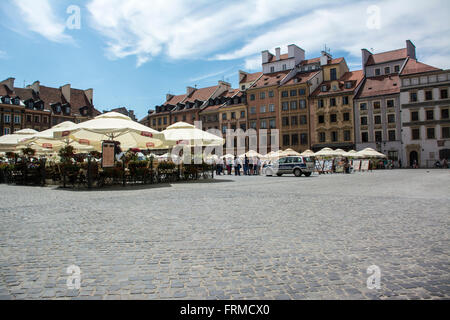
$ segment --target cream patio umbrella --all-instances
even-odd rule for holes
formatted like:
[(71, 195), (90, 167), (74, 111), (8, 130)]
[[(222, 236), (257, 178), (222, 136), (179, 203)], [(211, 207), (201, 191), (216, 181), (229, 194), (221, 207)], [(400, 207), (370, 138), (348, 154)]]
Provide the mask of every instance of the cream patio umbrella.
[(235, 156), (231, 154), (227, 154), (223, 156), (222, 155), (222, 159), (234, 159), (235, 157)]
[(81, 144), (67, 136), (63, 138), (59, 139), (54, 138), (54, 133), (59, 130), (73, 130), (77, 128), (76, 124), (70, 121), (66, 121), (44, 131), (39, 132), (28, 138), (23, 140), (19, 144), (18, 146), (37, 145), (44, 149), (49, 150), (52, 152), (57, 152), (64, 147), (69, 145), (73, 147), (77, 153), (89, 152), (94, 150), (94, 147), (87, 145)]
[(185, 144), (189, 146), (221, 146), (226, 142), (223, 138), (199, 129), (192, 125), (184, 122), (179, 122), (170, 126), (162, 132), (166, 141), (167, 147), (172, 147), (179, 144)]
[(22, 130), (17, 131), (13, 134), (7, 135), (0, 137), (0, 151), (7, 152), (12, 152), (16, 151), (16, 148), (20, 141), (29, 138), (33, 135), (39, 132), (35, 131), (37, 130), (29, 129), (24, 129)]
[(358, 152), (354, 150), (350, 150), (352, 151), (346, 152), (347, 153), (343, 156), (357, 159), (362, 157), (359, 154), (358, 156)]
[(262, 156), (262, 155), (253, 150), (251, 150), (246, 153), (239, 156), (239, 158), (244, 158), (246, 156), (249, 158), (254, 158), (258, 157), (261, 158)]
[(347, 152), (341, 149), (336, 149), (335, 151), (339, 156), (343, 156), (345, 157)]
[(312, 151), (308, 149), (309, 150), (307, 150), (302, 153), (301, 152), (301, 156), (307, 157), (311, 157), (315, 156), (315, 153)]
[(158, 147), (162, 145), (164, 141), (162, 133), (136, 122), (132, 121), (130, 117), (124, 115), (116, 112), (111, 112), (98, 116), (91, 120), (77, 124), (75, 128), (67, 130), (62, 128), (55, 130), (54, 137), (58, 139), (69, 137), (81, 144), (93, 146), (97, 151), (101, 151), (103, 141), (119, 141), (121, 148), (125, 151), (134, 148), (145, 149), (149, 149)]
[(323, 149), (316, 153), (315, 154), (316, 157), (335, 157), (340, 156), (339, 152), (335, 152), (337, 151), (330, 149), (332, 148), (323, 148)]
[(385, 155), (371, 148), (367, 148), (357, 153), (360, 156), (364, 158), (387, 158)]
[(295, 151), (295, 150), (288, 148), (290, 149), (287, 149), (281, 152), (285, 156), (301, 156), (301, 154), (300, 153)]

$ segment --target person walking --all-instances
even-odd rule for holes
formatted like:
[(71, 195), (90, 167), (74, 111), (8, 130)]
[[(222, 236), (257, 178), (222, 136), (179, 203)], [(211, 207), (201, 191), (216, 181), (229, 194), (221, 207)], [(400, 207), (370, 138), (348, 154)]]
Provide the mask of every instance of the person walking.
[(249, 160), (247, 156), (248, 155), (245, 155), (244, 162), (244, 175), (249, 175)]
[(239, 158), (238, 160), (237, 156), (235, 156), (234, 164), (235, 170), (235, 176), (240, 176), (240, 167)]

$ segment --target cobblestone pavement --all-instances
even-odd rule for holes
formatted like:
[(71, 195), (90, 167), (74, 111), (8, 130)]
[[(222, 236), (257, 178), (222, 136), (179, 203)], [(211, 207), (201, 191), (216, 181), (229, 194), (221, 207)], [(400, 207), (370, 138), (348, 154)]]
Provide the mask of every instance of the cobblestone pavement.
[[(32, 187), (0, 186), (0, 299), (332, 299), (450, 299), (450, 196), (450, 170), (397, 170), (306, 178), (284, 177), (220, 177), (215, 182), (175, 184), (149, 188), (120, 188), (90, 192)], [(81, 290), (68, 290), (66, 270), (71, 264), (81, 267)], [(368, 290), (367, 285), (367, 267), (377, 265), (381, 270), (381, 289)]]

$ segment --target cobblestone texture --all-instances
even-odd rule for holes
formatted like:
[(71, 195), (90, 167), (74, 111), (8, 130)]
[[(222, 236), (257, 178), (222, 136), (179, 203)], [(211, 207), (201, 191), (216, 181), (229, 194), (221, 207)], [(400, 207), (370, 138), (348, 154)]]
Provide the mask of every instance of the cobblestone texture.
[[(0, 299), (283, 299), (450, 299), (450, 210), (450, 173), (443, 170), (398, 170), (349, 175), (333, 175), (307, 178), (283, 177), (219, 177), (215, 182), (165, 185), (151, 188), (121, 188), (89, 192), (46, 188), (0, 186)], [(81, 290), (68, 290), (66, 268), (74, 264), (81, 268)], [(375, 264), (381, 268), (381, 290), (368, 290), (366, 268)]]

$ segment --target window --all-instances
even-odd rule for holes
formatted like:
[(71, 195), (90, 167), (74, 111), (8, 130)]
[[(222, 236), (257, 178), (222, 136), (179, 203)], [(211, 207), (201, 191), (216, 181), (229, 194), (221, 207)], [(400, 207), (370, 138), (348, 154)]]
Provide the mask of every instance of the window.
[(163, 120), (164, 125), (167, 125), (167, 117), (164, 117)]
[(350, 141), (351, 139), (351, 131), (349, 130), (345, 130), (344, 133), (344, 141)]
[(300, 124), (302, 125), (306, 125), (307, 123), (307, 116), (303, 115), (301, 116), (300, 117)]
[(328, 90), (327, 85), (322, 85), (321, 87), (321, 91), (324, 92), (326, 92)]
[(236, 119), (236, 113), (235, 112), (231, 112), (231, 119), (234, 119), (232, 120)]
[(270, 90), (272, 91), (269, 91), (269, 97), (274, 97), (274, 91)]
[(420, 138), (420, 129), (416, 128), (412, 128), (411, 131), (412, 140), (419, 140)]
[(289, 126), (289, 117), (284, 117), (283, 116), (282, 121), (283, 126)]
[(381, 105), (380, 101), (376, 101), (374, 102), (373, 103), (373, 108), (376, 109), (380, 109)]
[(434, 110), (427, 110), (426, 113), (426, 120), (434, 120)]
[(337, 80), (337, 75), (336, 68), (332, 68), (331, 70), (330, 68), (330, 80), (333, 81), (333, 80)]
[(275, 68), (273, 67), (274, 66), (270, 67), (270, 72), (273, 73), (275, 72)]
[(245, 90), (245, 85), (242, 85), (241, 88), (241, 90)]
[(251, 121), (250, 124), (250, 128), (255, 129), (257, 128), (257, 124), (256, 121)]
[(14, 123), (16, 124), (20, 124), (21, 122), (21, 116), (19, 115), (14, 115)]
[(290, 136), (288, 135), (283, 135), (283, 145), (288, 146), (290, 143)]
[(388, 134), (389, 141), (395, 141), (396, 139), (396, 131), (394, 130), (390, 130), (389, 129)]
[(245, 118), (245, 111), (241, 111), (240, 116), (241, 120), (243, 118)]
[(299, 89), (299, 95), (303, 96), (304, 95), (306, 94), (306, 90), (304, 89)]
[(336, 131), (332, 131), (331, 134), (331, 138), (332, 142), (337, 142), (338, 140), (338, 132)]
[(375, 75), (378, 76), (381, 74), (381, 69), (377, 69), (379, 68), (375, 69)]
[(382, 142), (382, 131), (375, 131), (375, 141), (378, 142)]
[(377, 125), (381, 124), (381, 117), (380, 115), (376, 115), (374, 118), (374, 124)]
[(348, 81), (349, 82), (345, 82), (345, 87), (346, 89), (350, 89), (352, 86), (352, 82)]
[(290, 93), (291, 98), (292, 97), (297, 96), (297, 90), (291, 90)]
[(40, 123), (40, 116), (35, 116), (34, 119), (35, 124), (36, 123)]
[(385, 74), (390, 74), (390, 67), (385, 67)]
[(4, 123), (10, 123), (11, 119), (11, 116), (6, 114), (4, 116)]
[(297, 106), (297, 101), (291, 101), (290, 104), (290, 109), (293, 110), (297, 110), (298, 104)]
[(284, 111), (288, 111), (289, 109), (289, 102), (285, 101), (286, 102), (282, 102), (282, 110)]
[(427, 139), (435, 139), (435, 128), (427, 128)]
[(182, 117), (182, 121), (186, 121), (187, 118), (186, 115), (183, 115)]
[(450, 137), (450, 127), (442, 127), (442, 139), (449, 139)]
[(271, 119), (270, 121), (269, 119), (269, 125), (270, 129), (275, 129), (276, 127), (276, 121), (275, 119)]
[(411, 121), (419, 121), (419, 112), (417, 111), (411, 111)]
[(245, 123), (241, 123), (240, 125), (240, 129), (244, 131), (246, 131), (246, 124)]
[(256, 114), (256, 107), (250, 107), (250, 114)]
[(265, 99), (266, 95), (265, 92), (260, 92), (260, 99)]
[(349, 97), (348, 96), (344, 96), (342, 99), (343, 106), (344, 105), (349, 105)]
[(227, 129), (228, 129), (226, 125), (223, 125), (222, 128), (222, 133), (225, 134), (227, 133)]
[(395, 106), (394, 101), (395, 100), (387, 100), (387, 107), (389, 108), (393, 108)]
[(266, 106), (261, 106), (260, 109), (260, 113), (266, 113)]
[(253, 101), (255, 100), (255, 94), (251, 94), (250, 96), (250, 100)]
[(326, 142), (326, 136), (325, 132), (319, 132), (319, 142), (323, 143)]
[(441, 109), (441, 119), (449, 119), (449, 109)]
[(299, 101), (300, 105), (300, 109), (305, 109), (306, 107), (306, 100), (303, 99)]
[(333, 123), (337, 122), (337, 114), (331, 114), (330, 117), (330, 122)]
[(343, 121), (350, 121), (350, 113), (344, 113), (343, 116)]
[(388, 114), (388, 123), (395, 123), (395, 114)]
[(325, 119), (324, 115), (319, 115), (318, 118), (318, 123), (321, 124), (325, 123)]
[(336, 106), (336, 98), (331, 98), (330, 101), (330, 106), (332, 107)]
[(285, 64), (282, 65), (282, 69), (283, 71), (287, 70), (287, 65)]
[(324, 101), (325, 100), (321, 99), (319, 100), (318, 101), (318, 108), (323, 108), (324, 106)]
[(227, 115), (228, 114), (224, 113), (222, 115), (222, 120), (227, 120)]
[(291, 119), (291, 125), (293, 126), (297, 126), (298, 124), (298, 117), (296, 116), (292, 116)]
[(9, 97), (5, 97), (4, 99), (4, 103), (6, 104), (10, 104), (10, 98)]
[(275, 105), (273, 104), (269, 104), (269, 112), (275, 112)]
[(418, 101), (417, 92), (411, 92), (410, 95), (410, 102), (416, 102)]
[(10, 128), (4, 128), (4, 135), (9, 135), (10, 133)]
[(442, 89), (440, 92), (440, 98), (443, 99), (448, 99), (448, 90), (446, 89)]
[(261, 120), (260, 123), (260, 128), (263, 129), (267, 129), (267, 121), (265, 120)]
[(158, 118), (158, 125), (162, 125), (162, 119), (160, 118)]
[(300, 141), (301, 145), (307, 145), (308, 143), (308, 135), (307, 133), (304, 133), (300, 134)]
[(368, 132), (362, 132), (361, 135), (361, 140), (363, 143), (368, 142)]
[(26, 121), (29, 123), (33, 122), (32, 121), (32, 116), (31, 115), (27, 115), (26, 117)]
[(365, 103), (361, 103), (360, 106), (360, 110), (362, 111), (367, 110), (367, 104)]
[(298, 134), (292, 134), (291, 139), (292, 145), (298, 145), (299, 143), (299, 138)]
[(396, 73), (400, 72), (400, 66), (399, 65), (395, 65), (394, 68), (394, 72)]
[(428, 101), (433, 99), (433, 95), (431, 90), (427, 91), (425, 93), (425, 100), (426, 100)]
[(282, 93), (282, 97), (288, 97), (289, 95), (288, 91), (283, 91)]
[(361, 117), (361, 124), (362, 126), (366, 126), (368, 122), (367, 121), (367, 117)]

